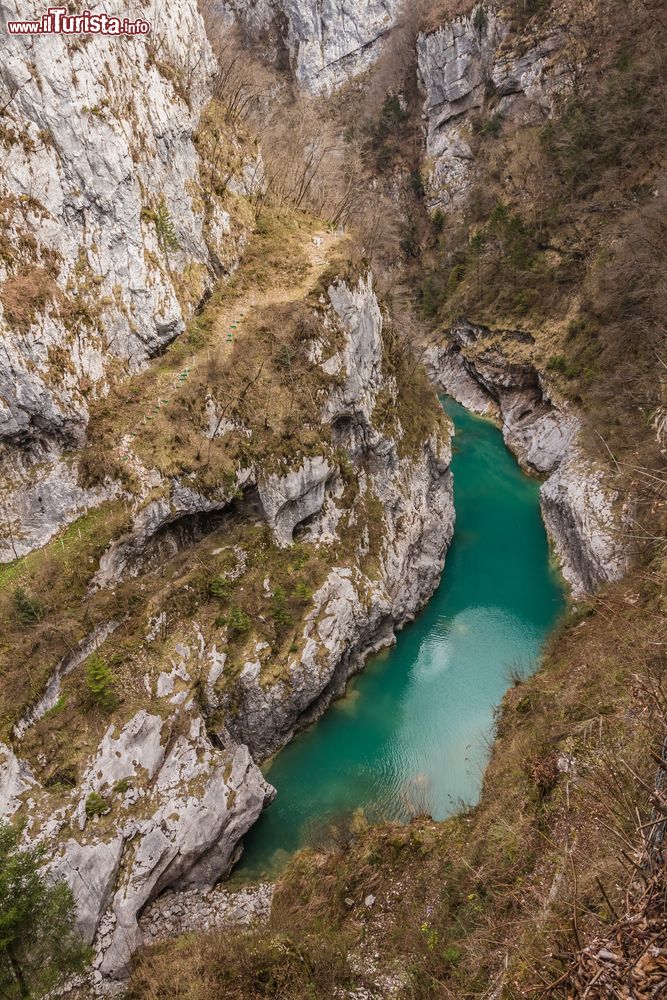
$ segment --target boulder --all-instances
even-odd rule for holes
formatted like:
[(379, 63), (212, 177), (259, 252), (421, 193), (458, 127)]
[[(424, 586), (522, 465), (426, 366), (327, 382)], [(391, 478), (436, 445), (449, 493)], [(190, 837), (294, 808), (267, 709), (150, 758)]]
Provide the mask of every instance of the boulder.
[(144, 807), (151, 812), (147, 819), (130, 821), (124, 832), (129, 842), (125, 852), (122, 874), (106, 916), (99, 930), (99, 971), (110, 978), (122, 978), (129, 973), (131, 956), (142, 939), (137, 919), (143, 907), (168, 887), (181, 889), (212, 886), (230, 870), (239, 853), (239, 842), (275, 794), (252, 761), (247, 747), (240, 746), (224, 751), (215, 750), (206, 736), (202, 719), (193, 719), (188, 733), (177, 738), (165, 759), (146, 797)]

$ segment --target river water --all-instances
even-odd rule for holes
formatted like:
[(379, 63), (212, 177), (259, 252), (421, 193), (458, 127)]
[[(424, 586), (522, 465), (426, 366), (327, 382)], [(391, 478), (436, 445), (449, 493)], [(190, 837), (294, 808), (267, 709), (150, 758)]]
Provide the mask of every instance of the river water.
[(273, 876), (293, 851), (321, 839), (326, 824), (362, 808), (370, 818), (401, 818), (421, 809), (442, 820), (464, 804), (473, 804), (479, 793), (495, 709), (509, 685), (512, 670), (528, 673), (536, 668), (544, 640), (565, 606), (563, 583), (553, 568), (539, 508), (539, 483), (525, 475), (505, 447), (499, 429), (446, 398), (442, 403), (456, 426), (452, 464), (457, 521), (441, 584), (426, 609), (398, 635), (396, 646), (370, 659), (363, 673), (351, 681), (345, 698), (331, 706), (321, 720), (298, 736), (263, 769), (278, 795), (245, 839), (245, 851), (234, 880)]

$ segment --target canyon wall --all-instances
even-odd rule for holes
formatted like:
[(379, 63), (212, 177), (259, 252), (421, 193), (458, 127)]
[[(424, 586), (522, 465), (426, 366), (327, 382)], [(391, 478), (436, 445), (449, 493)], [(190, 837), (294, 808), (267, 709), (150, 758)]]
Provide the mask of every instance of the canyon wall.
[(378, 56), (384, 40), (396, 23), (401, 7), (399, 0), (365, 0), (357, 5), (340, 0), (223, 0), (217, 6), (222, 17), (240, 22), (251, 35), (265, 44), (269, 57), (275, 59), (282, 50), (287, 53), (291, 71), (297, 83), (311, 94), (330, 93), (350, 78), (367, 70)]
[[(528, 359), (534, 338), (524, 331), (491, 330), (463, 322), (451, 330), (448, 343), (429, 348), (425, 359), (435, 384), (471, 410), (499, 420), (506, 443), (526, 470), (545, 478), (540, 493), (542, 515), (564, 575), (575, 597), (583, 598), (604, 583), (620, 579), (629, 567), (631, 524), (631, 509), (615, 485), (609, 467), (593, 461), (579, 442), (580, 426), (576, 413), (553, 397), (543, 373)], [(519, 361), (515, 353), (519, 344), (527, 356)]]
[[(287, 743), (297, 729), (318, 717), (371, 652), (392, 642), (395, 630), (414, 617), (438, 584), (454, 522), (448, 427), (441, 414), (427, 435), (408, 446), (409, 430), (397, 423), (391, 431), (379, 419), (381, 399), (395, 402), (400, 386), (386, 368), (382, 313), (369, 275), (352, 282), (333, 281), (317, 307), (318, 324), (308, 351), (327, 389), (322, 398), (320, 440), (310, 456), (238, 468), (232, 484), (199, 490), (195, 477), (163, 479), (154, 471), (144, 476), (145, 492), (135, 497), (130, 530), (110, 543), (91, 579), (91, 592), (110, 593), (134, 576), (151, 590), (170, 565), (170, 553), (204, 557), (198, 535), (176, 530), (189, 518), (225, 511), (239, 487), (248, 498), (234, 516), (249, 525), (264, 523), (277, 549), (331, 553), (330, 567), (306, 604), (290, 648), (280, 655), (250, 630), (242, 645), (244, 659), (233, 665), (239, 646), (206, 604), (166, 625), (157, 615), (126, 665), (138, 689), (128, 694), (94, 750), (77, 763), (74, 788), (39, 778), (52, 765), (38, 753), (29, 766), (21, 751), (48, 724), (71, 674), (97, 650), (107, 659), (125, 625), (124, 619), (110, 621), (56, 667), (43, 698), (17, 724), (0, 769), (4, 813), (25, 819), (27, 837), (48, 843), (53, 872), (67, 880), (77, 900), (80, 931), (95, 946), (97, 979), (124, 977), (141, 938), (138, 915), (164, 891), (209, 887), (228, 872), (239, 855), (242, 837), (274, 795), (255, 764)], [(215, 580), (218, 590), (244, 580), (245, 566), (257, 555), (251, 543), (234, 547), (236, 567)], [(268, 564), (263, 584), (268, 606), (279, 595)], [(343, 556), (340, 546), (346, 536), (354, 540)], [(224, 552), (225, 528), (217, 536)], [(239, 433), (232, 425), (219, 434)]]
[[(110, 384), (143, 366), (184, 330), (186, 322), (218, 276), (235, 269), (251, 219), (244, 200), (262, 180), (256, 145), (242, 131), (219, 126), (209, 104), (215, 63), (195, 0), (179, 0), (160, 14), (148, 38), (97, 36), (4, 36), (0, 81), (0, 104), (3, 108), (0, 213), (2, 240), (0, 262), (0, 521), (3, 529), (0, 559), (12, 559), (47, 541), (58, 527), (114, 491), (113, 484), (93, 495), (81, 485), (71, 461), (60, 462), (62, 452), (83, 443), (90, 402), (107, 392)], [(42, 14), (40, 3), (0, 3), (1, 31), (8, 20)], [(227, 190), (220, 194), (216, 181), (223, 147)], [(127, 13), (125, 5), (111, 5), (108, 12)]]

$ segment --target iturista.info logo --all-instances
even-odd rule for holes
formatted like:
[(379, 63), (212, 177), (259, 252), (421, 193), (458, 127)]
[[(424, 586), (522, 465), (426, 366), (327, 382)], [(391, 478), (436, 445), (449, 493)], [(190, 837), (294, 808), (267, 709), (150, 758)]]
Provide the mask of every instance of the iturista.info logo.
[(7, 33), (17, 35), (88, 34), (117, 35), (148, 35), (152, 29), (150, 23), (143, 19), (135, 19), (86, 10), (77, 14), (70, 13), (66, 7), (49, 8), (36, 20), (16, 20), (7, 22)]

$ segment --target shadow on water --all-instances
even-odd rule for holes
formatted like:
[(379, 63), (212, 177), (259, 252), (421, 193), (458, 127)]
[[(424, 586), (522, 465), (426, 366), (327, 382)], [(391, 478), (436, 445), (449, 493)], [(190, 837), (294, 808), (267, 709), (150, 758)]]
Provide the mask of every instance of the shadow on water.
[(442, 582), (428, 606), (398, 637), (396, 646), (370, 659), (363, 673), (350, 682), (348, 695), (267, 764), (265, 774), (277, 790), (277, 798), (246, 837), (245, 852), (234, 878), (240, 881), (275, 875), (292, 853), (305, 845), (344, 841), (356, 823), (386, 819), (402, 820), (426, 811), (441, 820), (478, 797), (493, 721), (493, 712), (508, 687), (536, 668), (543, 642), (564, 607), (563, 583), (551, 567), (547, 540), (539, 509), (539, 483), (524, 474), (505, 447), (499, 430), (447, 398), (442, 403), (456, 425), (456, 445), (452, 462), (457, 523)]

